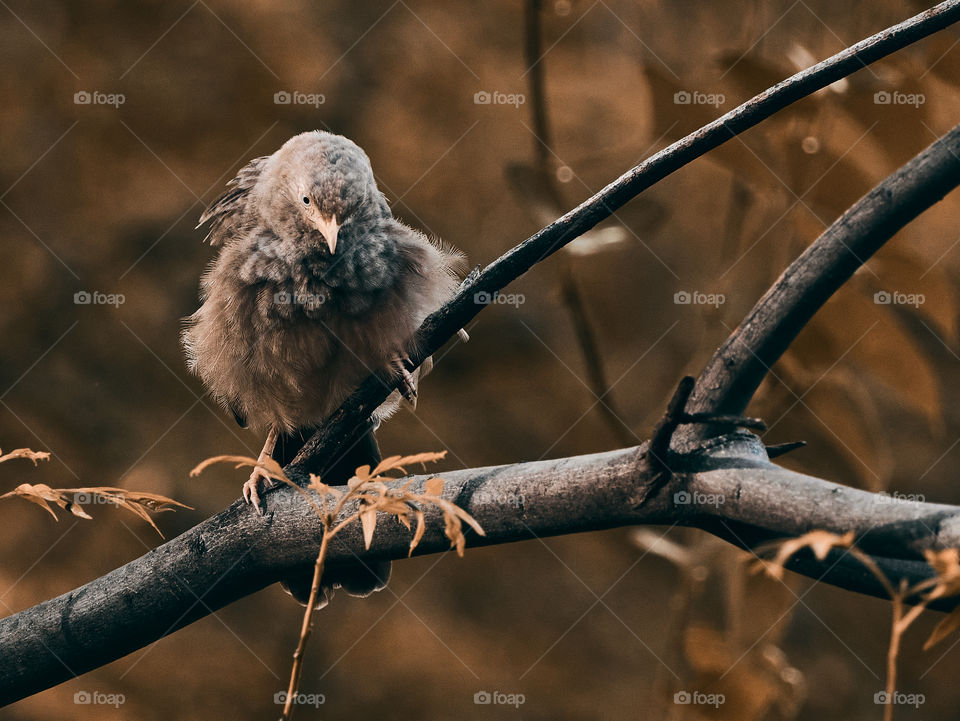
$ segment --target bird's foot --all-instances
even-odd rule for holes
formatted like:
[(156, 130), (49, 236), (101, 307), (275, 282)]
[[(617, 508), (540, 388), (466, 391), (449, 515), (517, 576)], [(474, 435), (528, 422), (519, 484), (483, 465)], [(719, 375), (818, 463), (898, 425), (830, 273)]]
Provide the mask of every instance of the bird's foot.
[(407, 368), (407, 363), (409, 363), (409, 358), (404, 354), (400, 354), (395, 357), (391, 363), (391, 367), (400, 380), (398, 388), (402, 396), (415, 410), (417, 402), (417, 385), (416, 380)]
[(267, 472), (262, 468), (258, 466), (254, 468), (249, 478), (244, 484), (242, 490), (244, 500), (255, 508), (258, 514), (263, 514), (263, 508), (261, 502), (260, 491), (261, 483), (268, 489), (272, 484), (272, 480)]

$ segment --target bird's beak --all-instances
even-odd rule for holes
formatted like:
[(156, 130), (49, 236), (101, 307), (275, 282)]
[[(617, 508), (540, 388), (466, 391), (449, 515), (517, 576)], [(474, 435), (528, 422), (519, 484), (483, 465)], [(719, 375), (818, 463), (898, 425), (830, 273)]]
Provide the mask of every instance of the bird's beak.
[(324, 238), (331, 254), (335, 254), (338, 237), (339, 225), (334, 217), (321, 216), (317, 226)]

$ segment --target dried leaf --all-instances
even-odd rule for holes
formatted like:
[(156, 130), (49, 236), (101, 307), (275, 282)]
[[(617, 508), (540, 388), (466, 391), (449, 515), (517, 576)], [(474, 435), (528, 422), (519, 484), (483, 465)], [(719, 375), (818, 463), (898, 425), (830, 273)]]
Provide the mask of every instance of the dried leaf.
[(393, 470), (398, 470), (402, 473), (406, 474), (406, 466), (420, 464), (425, 468), (427, 462), (436, 462), (445, 458), (447, 451), (439, 452), (427, 452), (404, 457), (398, 456), (391, 456), (381, 461), (374, 470), (372, 476), (378, 477), (387, 472)]
[(397, 467), (397, 463), (402, 460), (402, 456), (398, 455), (394, 455), (381, 460), (373, 471), (373, 476), (380, 476), (386, 471), (395, 469)]
[(417, 521), (417, 526), (409, 547), (408, 557), (411, 556), (413, 551), (419, 544), (423, 537), (425, 532), (425, 520), (424, 513), (418, 509), (415, 513)]
[(371, 546), (377, 518), (377, 510), (375, 506), (369, 506), (360, 511), (360, 519), (362, 527), (365, 547), (367, 550)]
[(450, 502), (445, 502), (445, 506), (453, 513), (468, 524), (479, 536), (485, 536), (485, 532), (477, 521), (472, 516), (459, 506)]
[(130, 511), (151, 525), (159, 535), (163, 536), (147, 511), (160, 512), (170, 510), (175, 506), (189, 509), (191, 507), (161, 495), (147, 492), (141, 492), (111, 487), (94, 487), (54, 489), (44, 484), (22, 484), (12, 491), (0, 495), (0, 499), (14, 496), (23, 498), (44, 508), (56, 518), (56, 514), (49, 504), (52, 503), (80, 518), (93, 519), (83, 508), (77, 497), (97, 496), (108, 502)]
[(940, 550), (926, 550), (924, 554), (927, 561), (933, 568), (937, 576), (937, 585), (931, 593), (931, 598), (949, 597), (960, 593), (960, 551), (955, 548)]
[(960, 627), (960, 606), (951, 612), (937, 624), (930, 636), (924, 644), (923, 649), (924, 651), (928, 650), (950, 635)]
[(18, 496), (38, 505), (45, 509), (53, 516), (55, 520), (59, 520), (55, 512), (50, 506), (48, 501), (58, 502), (58, 498), (54, 496), (52, 489), (44, 484), (21, 484), (13, 490), (2, 495), (0, 499), (8, 497)]
[(833, 547), (849, 548), (853, 545), (854, 537), (854, 531), (849, 531), (841, 536), (824, 530), (814, 530), (797, 538), (786, 540), (779, 545), (775, 558), (769, 561), (760, 561), (758, 567), (764, 570), (771, 576), (778, 579), (782, 579), (785, 565), (793, 555), (805, 548), (809, 548), (818, 560), (823, 561)]
[(924, 554), (927, 561), (934, 569), (938, 576), (945, 579), (960, 577), (960, 550), (953, 548), (941, 550), (926, 550)]
[(196, 477), (210, 466), (219, 463), (234, 463), (236, 468), (245, 467), (243, 466), (255, 467), (259, 466), (264, 469), (271, 478), (293, 485), (293, 483), (285, 474), (280, 466), (272, 457), (263, 462), (251, 457), (232, 455), (220, 455), (206, 459), (191, 470), (189, 476)]
[(35, 467), (39, 460), (49, 460), (50, 454), (47, 452), (36, 452), (26, 448), (20, 448), (3, 455), (0, 450), (0, 463), (19, 458), (26, 458), (32, 461)]

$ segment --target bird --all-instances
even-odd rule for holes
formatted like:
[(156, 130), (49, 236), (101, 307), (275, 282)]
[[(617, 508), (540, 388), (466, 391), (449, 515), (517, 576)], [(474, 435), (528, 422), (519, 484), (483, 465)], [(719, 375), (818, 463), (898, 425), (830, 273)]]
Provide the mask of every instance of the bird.
[[(202, 214), (198, 226), (209, 225), (206, 240), (219, 252), (200, 280), (200, 308), (186, 319), (182, 337), (188, 367), (241, 426), (266, 435), (257, 463), (264, 464), (281, 445), (297, 448), (370, 373), (385, 371), (397, 380), (398, 387), (372, 415), (372, 428), (395, 412), (403, 398), (416, 407), (420, 370), (408, 371), (409, 355), (421, 323), (455, 294), (464, 262), (462, 253), (398, 221), (377, 184), (368, 155), (346, 136), (318, 130), (295, 135), (271, 155), (255, 158), (243, 167)], [(270, 482), (267, 472), (258, 464), (243, 486), (243, 498), (262, 514), (260, 487)]]

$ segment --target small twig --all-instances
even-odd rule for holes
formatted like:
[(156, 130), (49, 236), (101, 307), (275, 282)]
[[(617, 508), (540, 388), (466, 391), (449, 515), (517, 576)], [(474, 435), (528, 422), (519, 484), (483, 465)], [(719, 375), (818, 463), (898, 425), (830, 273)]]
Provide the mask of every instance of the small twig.
[(304, 614), (297, 646), (293, 655), (293, 662), (282, 718), (287, 721), (292, 718), (293, 710), (293, 702), (296, 696), (302, 675), (304, 656), (308, 639), (313, 629), (313, 614), (319, 594), (320, 583), (323, 573), (323, 569), (329, 543), (330, 537), (325, 531), (314, 567), (313, 578), (307, 608)]
[(772, 445), (766, 447), (767, 454), (769, 459), (777, 458), (807, 445), (807, 441), (795, 441)]
[(726, 426), (740, 427), (761, 432), (768, 430), (766, 424), (762, 419), (744, 416), (728, 414), (717, 414), (700, 412), (696, 413), (688, 413), (684, 412), (678, 416), (678, 424), (692, 424)]
[(664, 477), (668, 478), (672, 473), (667, 462), (670, 451), (670, 443), (677, 428), (680, 424), (685, 407), (695, 385), (695, 379), (691, 376), (685, 376), (680, 381), (668, 405), (664, 415), (654, 428), (648, 451), (649, 463), (657, 474), (657, 478)]
[(691, 376), (685, 376), (679, 383), (668, 405), (664, 415), (654, 428), (648, 451), (648, 461), (656, 475), (656, 479), (650, 490), (644, 496), (644, 501), (654, 495), (674, 473), (667, 462), (671, 454), (670, 445), (677, 428), (683, 424), (717, 425), (749, 428), (758, 431), (766, 431), (766, 425), (761, 419), (724, 414), (698, 413), (687, 413), (685, 409), (695, 385), (695, 379)]

